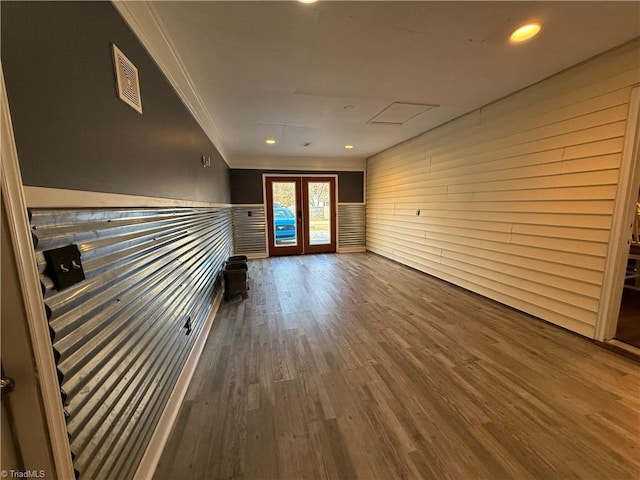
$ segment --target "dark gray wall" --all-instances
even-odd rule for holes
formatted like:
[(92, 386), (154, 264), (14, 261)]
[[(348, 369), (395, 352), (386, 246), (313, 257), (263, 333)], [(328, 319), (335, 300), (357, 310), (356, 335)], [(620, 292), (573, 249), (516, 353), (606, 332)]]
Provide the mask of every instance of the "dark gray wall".
[[(0, 2), (1, 28), (1, 55), (22, 175), (25, 185), (229, 203), (229, 169), (213, 145), (186, 108), (159, 69), (111, 4), (107, 2)], [(117, 98), (111, 47), (112, 42), (139, 68), (143, 114), (138, 113)], [(204, 169), (200, 161), (202, 154), (211, 157), (211, 167)]]
[(250, 169), (230, 169), (231, 204), (256, 204), (263, 203), (263, 190), (262, 175), (266, 173), (275, 175), (282, 174), (338, 174), (338, 202), (364, 202), (364, 172), (355, 172), (351, 171), (343, 172), (289, 171), (281, 171)]

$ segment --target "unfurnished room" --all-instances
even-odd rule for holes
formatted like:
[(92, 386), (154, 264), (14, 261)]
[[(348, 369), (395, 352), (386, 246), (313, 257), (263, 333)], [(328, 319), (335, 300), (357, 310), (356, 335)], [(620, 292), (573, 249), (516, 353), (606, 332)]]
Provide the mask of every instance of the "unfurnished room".
[(0, 2), (2, 242), (1, 247), (2, 477), (93, 480), (506, 479), (640, 479), (640, 1), (533, 2), (487, 1), (4, 1)]

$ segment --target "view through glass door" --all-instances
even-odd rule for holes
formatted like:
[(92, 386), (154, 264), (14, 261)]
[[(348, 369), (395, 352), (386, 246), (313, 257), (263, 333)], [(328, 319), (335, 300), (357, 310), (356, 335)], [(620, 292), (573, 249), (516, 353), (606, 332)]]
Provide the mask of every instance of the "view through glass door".
[(336, 251), (335, 232), (336, 228), (335, 201), (335, 177), (302, 177), (302, 186), (304, 213), (304, 253), (324, 253)]
[(293, 255), (307, 253), (336, 252), (336, 246), (335, 177), (315, 176), (298, 177), (294, 176), (266, 176), (265, 180), (269, 249), (269, 255)]

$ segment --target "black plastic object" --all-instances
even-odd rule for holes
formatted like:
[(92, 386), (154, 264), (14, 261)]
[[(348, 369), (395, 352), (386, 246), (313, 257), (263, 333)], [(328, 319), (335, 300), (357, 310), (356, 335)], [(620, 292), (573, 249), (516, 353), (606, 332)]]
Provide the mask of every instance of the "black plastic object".
[(85, 277), (80, 257), (80, 252), (76, 244), (66, 246), (42, 252), (47, 263), (47, 267), (45, 272), (53, 281), (56, 289), (60, 291), (85, 279)]
[(243, 255), (231, 256), (225, 264), (223, 272), (225, 287), (225, 300), (229, 300), (236, 295), (242, 295), (243, 300), (244, 299), (248, 298), (248, 283), (247, 272), (248, 268), (247, 263), (247, 257)]

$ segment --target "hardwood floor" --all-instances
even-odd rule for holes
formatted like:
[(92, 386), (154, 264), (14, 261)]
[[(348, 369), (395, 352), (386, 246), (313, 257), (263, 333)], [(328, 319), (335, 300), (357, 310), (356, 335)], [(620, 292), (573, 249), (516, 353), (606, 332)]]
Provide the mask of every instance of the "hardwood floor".
[(581, 337), (372, 254), (330, 254), (249, 261), (250, 298), (223, 303), (154, 478), (159, 479), (450, 479), (640, 479), (640, 366)]

